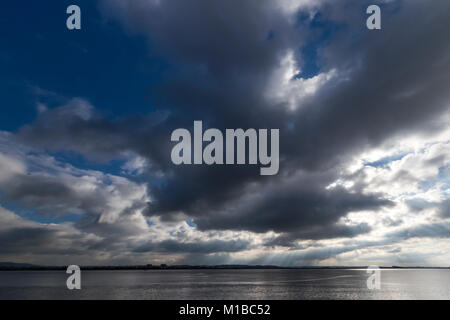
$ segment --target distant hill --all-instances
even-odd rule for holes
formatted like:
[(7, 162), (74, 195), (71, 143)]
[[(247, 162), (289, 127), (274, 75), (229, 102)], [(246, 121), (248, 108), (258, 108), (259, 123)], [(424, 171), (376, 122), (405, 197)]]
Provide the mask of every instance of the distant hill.
[(26, 263), (22, 263), (6, 262), (0, 262), (0, 267), (17, 268), (24, 268), (39, 267), (36, 265)]

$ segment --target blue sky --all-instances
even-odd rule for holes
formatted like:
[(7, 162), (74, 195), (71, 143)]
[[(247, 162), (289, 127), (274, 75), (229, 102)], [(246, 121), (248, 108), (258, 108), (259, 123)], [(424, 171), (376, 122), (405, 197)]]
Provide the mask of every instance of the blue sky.
[[(3, 40), (1, 46), (1, 94), (8, 108), (2, 108), (1, 125), (3, 129), (14, 130), (34, 119), (36, 112), (36, 101), (43, 101), (55, 106), (59, 104), (65, 99), (75, 96), (85, 97), (107, 116), (112, 117), (128, 114), (145, 114), (151, 112), (153, 104), (149, 91), (153, 83), (161, 79), (165, 66), (163, 59), (149, 52), (145, 39), (141, 36), (130, 36), (116, 23), (106, 21), (101, 17), (95, 1), (80, 1), (76, 2), (83, 8), (83, 30), (70, 31), (64, 26), (68, 16), (64, 10), (72, 1), (58, 1), (50, 5), (34, 2), (15, 1), (2, 4), (1, 35)], [(36, 89), (43, 89), (41, 95)]]

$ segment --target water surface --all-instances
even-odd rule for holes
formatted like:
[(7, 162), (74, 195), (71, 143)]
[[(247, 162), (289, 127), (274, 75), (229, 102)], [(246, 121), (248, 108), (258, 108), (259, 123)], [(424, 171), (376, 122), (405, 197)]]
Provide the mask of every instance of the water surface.
[(381, 290), (368, 290), (366, 283), (369, 274), (364, 270), (320, 269), (318, 270), (182, 270), (82, 271), (82, 290), (68, 290), (66, 284), (67, 274), (63, 271), (0, 271), (0, 299), (201, 299), (348, 299), (450, 299), (450, 270), (442, 269), (381, 269)]

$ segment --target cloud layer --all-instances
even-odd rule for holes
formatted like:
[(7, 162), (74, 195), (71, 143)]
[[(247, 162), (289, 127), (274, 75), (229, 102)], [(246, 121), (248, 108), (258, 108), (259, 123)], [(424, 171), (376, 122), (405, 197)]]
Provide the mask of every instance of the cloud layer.
[[(13, 133), (3, 132), (0, 141), (0, 198), (10, 210), (2, 209), (1, 219), (6, 219), (0, 237), (11, 244), (0, 256), (48, 263), (48, 256), (62, 262), (64, 251), (88, 263), (157, 261), (177, 263), (267, 263), (296, 265), (315, 264), (445, 264), (448, 254), (429, 246), (429, 239), (442, 241), (442, 248), (448, 248), (450, 132), (448, 128), (450, 92), (447, 88), (450, 78), (450, 45), (445, 32), (450, 22), (450, 2), (443, 0), (429, 4), (416, 0), (383, 2), (383, 30), (373, 32), (365, 28), (365, 1), (247, 1), (238, 7), (230, 2), (191, 1), (99, 1), (99, 10), (106, 21), (117, 23), (132, 36), (142, 36), (151, 53), (165, 59), (167, 68), (162, 79), (148, 90), (158, 107), (143, 116), (108, 117), (90, 103), (88, 98), (68, 98), (57, 107), (48, 107), (41, 103), (36, 119)], [(261, 177), (255, 166), (174, 166), (170, 159), (170, 133), (177, 128), (192, 128), (194, 120), (201, 120), (207, 128), (280, 128), (280, 173), (273, 177)], [(85, 168), (85, 163), (106, 165), (119, 162), (119, 169), (112, 173), (106, 170)], [(23, 215), (29, 211), (34, 215), (64, 221), (48, 223), (28, 220)], [(83, 165), (66, 160), (75, 155), (83, 159)], [(423, 239), (420, 248), (415, 245), (416, 239)], [(20, 208), (14, 214), (11, 203)]]

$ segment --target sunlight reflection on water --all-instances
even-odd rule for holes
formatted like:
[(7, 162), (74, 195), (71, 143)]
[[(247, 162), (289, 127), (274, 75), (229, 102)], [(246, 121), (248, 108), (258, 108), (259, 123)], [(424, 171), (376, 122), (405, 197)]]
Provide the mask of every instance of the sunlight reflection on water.
[(0, 272), (0, 299), (245, 299), (417, 299), (450, 299), (450, 270), (422, 269), (382, 269), (381, 274), (381, 290), (368, 290), (366, 285), (367, 275), (366, 270), (348, 269), (323, 269), (321, 270), (160, 270), (132, 271), (82, 271), (82, 289), (71, 291), (66, 288), (67, 274), (63, 271), (10, 271)]

